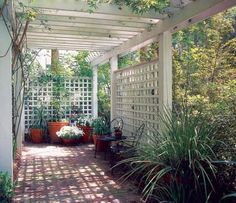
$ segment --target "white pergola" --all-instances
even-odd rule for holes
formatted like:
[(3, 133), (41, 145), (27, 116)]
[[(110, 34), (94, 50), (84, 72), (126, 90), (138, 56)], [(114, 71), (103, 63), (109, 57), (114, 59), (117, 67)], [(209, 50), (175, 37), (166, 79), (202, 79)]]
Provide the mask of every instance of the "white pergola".
[[(171, 34), (194, 23), (201, 21), (217, 13), (236, 5), (236, 0), (170, 0), (170, 6), (161, 14), (152, 11), (146, 14), (140, 15), (132, 13), (130, 9), (124, 6), (120, 7), (109, 4), (99, 4), (97, 9), (90, 13), (86, 2), (79, 0), (34, 0), (36, 1), (25, 0), (13, 1), (13, 10), (20, 15), (23, 11), (18, 2), (24, 3), (26, 9), (34, 9), (38, 14), (35, 21), (30, 22), (25, 40), (29, 48), (33, 48), (71, 50), (87, 50), (92, 52), (88, 58), (93, 67), (93, 114), (97, 116), (97, 68), (99, 64), (110, 61), (111, 67), (111, 78), (113, 78), (113, 73), (118, 67), (118, 56), (138, 49), (147, 45), (153, 42), (159, 42), (159, 68), (160, 108), (166, 106), (171, 108), (172, 104), (172, 56), (171, 51), (172, 39)], [(7, 171), (12, 175), (12, 162), (11, 101), (11, 49), (5, 57), (0, 57), (0, 115), (4, 115), (0, 120), (1, 133), (0, 136), (0, 170)], [(4, 54), (11, 44), (11, 40), (6, 28), (0, 15), (0, 55)], [(113, 101), (114, 93), (112, 90), (112, 95), (111, 102), (112, 106), (111, 111), (113, 117)], [(0, 0), (0, 8), (2, 5), (4, 0)]]

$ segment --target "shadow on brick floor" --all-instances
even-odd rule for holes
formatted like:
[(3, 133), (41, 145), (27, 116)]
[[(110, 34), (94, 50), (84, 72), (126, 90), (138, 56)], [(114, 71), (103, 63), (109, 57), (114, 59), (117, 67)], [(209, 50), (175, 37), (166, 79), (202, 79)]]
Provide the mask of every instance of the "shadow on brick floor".
[(96, 160), (93, 156), (94, 145), (83, 145), (72, 147), (67, 147), (42, 144), (44, 145), (30, 145), (28, 144), (24, 146), (22, 153), (22, 163), (18, 179), (18, 183), (15, 192), (14, 202), (70, 202), (95, 202), (134, 203), (141, 202), (136, 188), (130, 184), (121, 184), (113, 177), (110, 174), (108, 162), (99, 157)]

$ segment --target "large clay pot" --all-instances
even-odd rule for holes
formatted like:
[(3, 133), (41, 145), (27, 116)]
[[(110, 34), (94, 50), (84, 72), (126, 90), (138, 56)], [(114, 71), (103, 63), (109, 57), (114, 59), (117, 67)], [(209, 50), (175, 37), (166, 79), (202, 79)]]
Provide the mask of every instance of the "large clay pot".
[(79, 140), (80, 139), (72, 139), (62, 138), (63, 144), (67, 145), (71, 146), (69, 145), (74, 145), (78, 144)]
[(78, 125), (77, 127), (83, 130), (84, 133), (82, 139), (84, 143), (87, 143), (92, 141), (91, 135), (92, 129), (91, 127), (87, 126), (82, 126)]
[(97, 137), (105, 136), (103, 135), (95, 135), (94, 133), (93, 138), (93, 140), (96, 148), (97, 152), (103, 151), (107, 151), (106, 150), (108, 146), (109, 142), (102, 141), (97, 139)]
[(120, 130), (116, 130), (114, 133), (114, 134), (116, 138), (117, 140), (118, 138), (118, 140), (122, 138), (122, 131)]
[(61, 128), (65, 126), (67, 126), (70, 124), (67, 122), (48, 122), (48, 125), (49, 135), (52, 143), (61, 143), (61, 138), (58, 137), (56, 133), (56, 132), (60, 131)]
[(43, 141), (43, 130), (41, 129), (34, 128), (30, 129), (30, 131), (31, 139), (33, 143), (42, 143)]

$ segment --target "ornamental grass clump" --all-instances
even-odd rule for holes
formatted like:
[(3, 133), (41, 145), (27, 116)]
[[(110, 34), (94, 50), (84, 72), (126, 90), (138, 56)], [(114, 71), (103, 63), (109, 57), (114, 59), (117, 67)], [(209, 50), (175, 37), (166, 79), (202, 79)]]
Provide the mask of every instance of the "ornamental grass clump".
[(143, 199), (146, 200), (154, 199), (160, 201), (169, 201), (177, 203), (202, 202), (206, 202), (210, 197), (214, 190), (213, 181), (216, 171), (212, 162), (216, 159), (214, 148), (218, 142), (215, 137), (215, 130), (214, 123), (210, 122), (206, 117), (199, 113), (195, 113), (185, 108), (183, 111), (176, 113), (165, 112), (160, 118), (160, 129), (154, 131), (154, 133), (144, 135), (140, 145), (137, 146), (135, 155), (127, 159), (120, 162), (119, 164), (129, 164), (129, 171), (122, 176), (125, 181), (130, 177), (137, 177), (142, 190)]
[(58, 137), (65, 139), (78, 139), (83, 136), (83, 131), (79, 128), (75, 126), (65, 126), (61, 128), (60, 131), (57, 132)]

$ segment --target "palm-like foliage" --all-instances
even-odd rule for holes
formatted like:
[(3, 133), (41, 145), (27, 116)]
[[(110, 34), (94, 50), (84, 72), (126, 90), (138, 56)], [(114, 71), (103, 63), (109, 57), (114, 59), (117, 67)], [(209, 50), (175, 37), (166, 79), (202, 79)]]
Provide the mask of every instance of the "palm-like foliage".
[(126, 179), (133, 175), (137, 175), (141, 181), (140, 182), (144, 183), (143, 190), (143, 196), (145, 200), (149, 199), (150, 197), (165, 200), (170, 200), (174, 202), (181, 202), (181, 203), (193, 201), (193, 196), (197, 194), (199, 202), (205, 201), (210, 197), (210, 192), (214, 189), (211, 180), (215, 174), (215, 170), (211, 160), (216, 156), (213, 150), (213, 148), (216, 142), (214, 135), (214, 124), (199, 113), (194, 115), (190, 110), (184, 110), (177, 114), (166, 112), (160, 117), (161, 129), (150, 135), (146, 135), (139, 146), (137, 147), (135, 156), (129, 158), (118, 163), (128, 163), (131, 169), (122, 177)]

